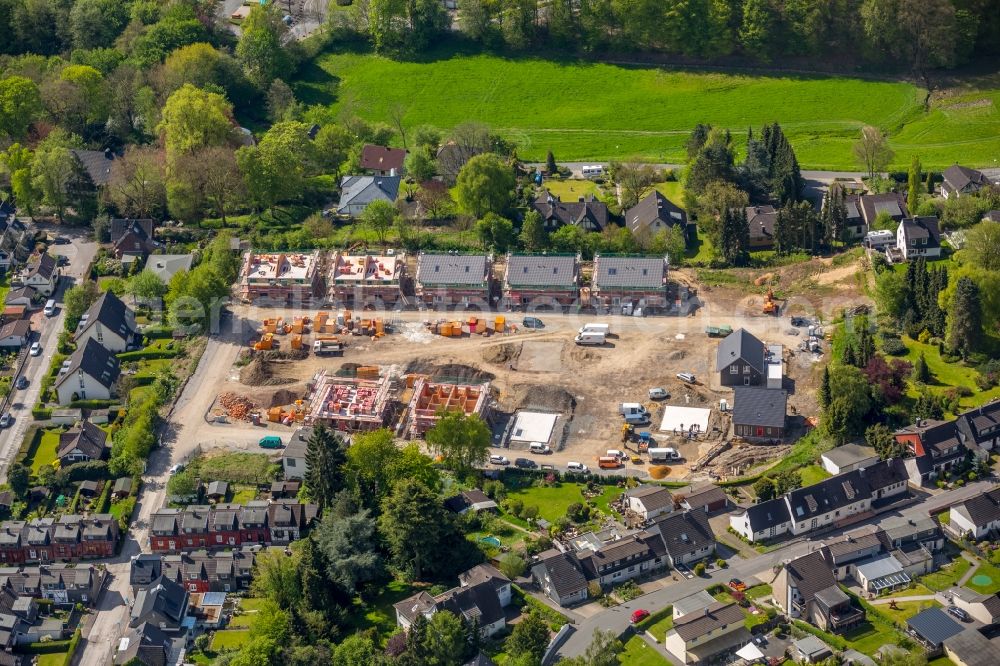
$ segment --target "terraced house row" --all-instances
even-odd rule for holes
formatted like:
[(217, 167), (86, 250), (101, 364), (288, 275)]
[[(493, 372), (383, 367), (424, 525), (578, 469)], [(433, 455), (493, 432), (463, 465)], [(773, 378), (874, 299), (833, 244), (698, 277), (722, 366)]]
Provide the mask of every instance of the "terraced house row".
[(291, 500), (253, 501), (245, 505), (221, 504), (212, 506), (194, 505), (182, 509), (166, 508), (153, 513), (150, 532), (150, 546), (153, 553), (169, 553), (203, 549), (225, 548), (230, 549), (248, 545), (285, 545), (300, 538), (318, 516), (318, 505), (304, 504)]
[(71, 514), (53, 518), (42, 518), (29, 521), (7, 521), (0, 524), (0, 562), (7, 564), (19, 564), (29, 562), (67, 561), (110, 557), (114, 555), (119, 536), (118, 522), (111, 514), (98, 514), (87, 516)]

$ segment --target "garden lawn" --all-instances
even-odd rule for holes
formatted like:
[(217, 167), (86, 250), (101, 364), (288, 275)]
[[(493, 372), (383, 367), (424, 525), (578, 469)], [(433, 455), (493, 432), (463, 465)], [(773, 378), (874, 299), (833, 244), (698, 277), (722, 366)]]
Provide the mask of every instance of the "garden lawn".
[(831, 475), (823, 468), (820, 465), (814, 464), (802, 468), (799, 470), (803, 486), (808, 486), (813, 485), (830, 477)]
[(68, 650), (57, 652), (38, 655), (37, 666), (62, 666), (65, 662)]
[(898, 610), (892, 610), (888, 604), (880, 604), (875, 607), (881, 612), (892, 618), (894, 622), (905, 625), (906, 620), (925, 609), (933, 607), (941, 607), (941, 604), (936, 601), (930, 600), (917, 601), (901, 602), (897, 603)]
[(220, 651), (224, 649), (238, 649), (244, 645), (250, 638), (250, 631), (247, 629), (228, 629), (216, 631), (212, 640), (211, 647), (212, 651)]
[[(973, 590), (982, 594), (993, 594), (1000, 591), (1000, 569), (990, 563), (980, 560), (980, 564), (971, 577), (964, 585)], [(988, 577), (990, 581), (986, 582), (984, 577)]]
[(647, 643), (645, 639), (637, 635), (633, 635), (624, 645), (624, 651), (619, 654), (619, 663), (623, 666), (665, 666), (669, 664), (665, 657), (659, 654), (654, 647)]
[(864, 654), (872, 655), (884, 644), (898, 645), (903, 637), (901, 633), (887, 625), (877, 625), (870, 622), (866, 622), (856, 628), (844, 634), (843, 638), (847, 641), (850, 647)]
[[(551, 522), (565, 515), (568, 507), (574, 503), (584, 503), (585, 499), (581, 491), (585, 486), (581, 483), (564, 483), (548, 486), (508, 489), (508, 498), (515, 497), (523, 501), (525, 506), (532, 505), (539, 507), (539, 516)], [(621, 495), (623, 489), (607, 486), (602, 495), (594, 498), (595, 505), (603, 511), (610, 514), (608, 503)]]
[(745, 595), (748, 598), (754, 600), (768, 597), (774, 593), (771, 586), (767, 584), (759, 584), (751, 587), (746, 590)]
[[(904, 168), (917, 153), (926, 168), (942, 169), (960, 158), (968, 166), (991, 166), (1000, 149), (1000, 90), (963, 89), (963, 94), (932, 101), (929, 111), (923, 112), (925, 91), (912, 84), (837, 77), (698, 72), (650, 66), (620, 66), (579, 61), (458, 54), (443, 47), (418, 61), (401, 61), (366, 53), (351, 52), (325, 53), (305, 65), (293, 86), (297, 98), (307, 104), (332, 105), (333, 115), (352, 108), (371, 121), (389, 122), (391, 109), (402, 106), (407, 126), (429, 124), (447, 130), (466, 121), (484, 122), (516, 144), (519, 158), (540, 162), (551, 149), (557, 161), (604, 161), (636, 157), (655, 162), (683, 163), (685, 142), (695, 123), (706, 122), (733, 130), (735, 146), (743, 147), (746, 128), (780, 121), (803, 168), (858, 169), (851, 148), (864, 124), (891, 128), (889, 143), (895, 151), (894, 168)], [(760, 99), (780, 99), (780, 105), (760, 105)]]
[(672, 629), (673, 625), (672, 607), (663, 618), (657, 621), (648, 627), (647, 631), (657, 639), (661, 643), (664, 641), (666, 633)]
[(256, 499), (257, 493), (255, 488), (247, 486), (238, 486), (235, 490), (231, 502), (234, 504), (245, 504)]
[(921, 578), (920, 582), (929, 588), (936, 591), (943, 591), (953, 586), (968, 570), (971, 566), (970, 562), (960, 556), (956, 556), (956, 559), (950, 564), (940, 568), (938, 571), (927, 575)]
[(44, 430), (36, 449), (30, 456), (30, 466), (33, 474), (37, 475), (42, 467), (52, 464), (56, 459), (59, 443), (59, 438), (62, 431), (58, 429)]
[(388, 639), (397, 629), (394, 604), (414, 594), (417, 590), (414, 586), (398, 580), (394, 580), (388, 584), (382, 587), (378, 595), (367, 603), (359, 598), (354, 599), (354, 607), (348, 614), (347, 628), (352, 632), (375, 628), (383, 640)]
[(573, 202), (578, 201), (579, 197), (591, 195), (599, 196), (598, 185), (593, 181), (587, 180), (565, 179), (543, 179), (542, 187), (548, 189), (551, 194), (558, 197), (562, 202)]
[[(962, 386), (973, 390), (973, 396), (959, 398), (962, 409), (971, 409), (1000, 397), (1000, 386), (984, 392), (978, 390), (975, 379), (979, 372), (960, 363), (950, 363), (943, 360), (936, 346), (922, 343), (902, 335), (902, 341), (909, 351), (903, 358), (913, 364), (922, 352), (932, 377), (928, 387), (936, 393), (952, 387)], [(913, 385), (909, 386), (908, 395), (913, 398), (917, 397), (918, 393)]]

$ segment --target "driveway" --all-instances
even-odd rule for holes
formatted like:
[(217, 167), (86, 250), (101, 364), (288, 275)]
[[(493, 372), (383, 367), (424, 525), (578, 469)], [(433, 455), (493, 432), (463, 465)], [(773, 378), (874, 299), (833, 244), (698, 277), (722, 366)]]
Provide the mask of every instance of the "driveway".
[[(62, 268), (63, 274), (55, 298), (58, 307), (54, 317), (33, 316), (34, 340), (40, 343), (43, 352), (37, 357), (28, 356), (22, 372), (30, 383), (23, 392), (13, 388), (8, 402), (12, 405), (9, 411), (14, 418), (12, 426), (0, 432), (0, 482), (6, 482), (8, 468), (21, 444), (26, 431), (32, 420), (31, 411), (39, 397), (41, 381), (48, 369), (56, 349), (59, 334), (63, 329), (65, 315), (62, 301), (65, 291), (80, 280), (96, 253), (97, 244), (81, 233), (74, 236), (73, 230), (60, 227), (59, 232), (64, 235), (73, 236), (72, 244), (50, 246), (51, 253), (68, 257), (70, 264)], [(42, 322), (36, 329), (34, 322)]]

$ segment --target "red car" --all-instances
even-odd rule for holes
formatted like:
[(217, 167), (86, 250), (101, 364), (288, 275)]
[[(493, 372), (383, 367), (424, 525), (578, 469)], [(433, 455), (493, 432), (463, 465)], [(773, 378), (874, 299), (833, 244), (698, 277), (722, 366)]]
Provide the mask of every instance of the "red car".
[(634, 611), (631, 617), (631, 622), (634, 624), (640, 622), (650, 616), (649, 610), (639, 609)]

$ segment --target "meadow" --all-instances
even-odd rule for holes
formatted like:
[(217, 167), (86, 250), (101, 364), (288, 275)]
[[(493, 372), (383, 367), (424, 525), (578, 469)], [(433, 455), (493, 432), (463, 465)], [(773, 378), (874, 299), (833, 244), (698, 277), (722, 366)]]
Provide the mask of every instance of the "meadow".
[(308, 103), (330, 104), (335, 112), (348, 110), (370, 120), (388, 122), (391, 108), (402, 105), (406, 126), (429, 124), (446, 130), (465, 121), (483, 121), (516, 143), (521, 159), (542, 161), (551, 149), (559, 161), (602, 160), (635, 158), (664, 163), (683, 163), (685, 139), (695, 123), (704, 122), (730, 128), (741, 147), (747, 128), (777, 120), (784, 126), (803, 168), (857, 170), (851, 147), (864, 123), (885, 128), (897, 153), (894, 166), (905, 168), (913, 154), (919, 154), (926, 168), (943, 168), (957, 161), (970, 166), (993, 166), (1000, 151), (1000, 89), (961, 89), (924, 108), (925, 91), (912, 84), (837, 77), (694, 72), (654, 67), (448, 53), (420, 62), (404, 62), (360, 52), (324, 53), (304, 69), (294, 87), (298, 98)]

